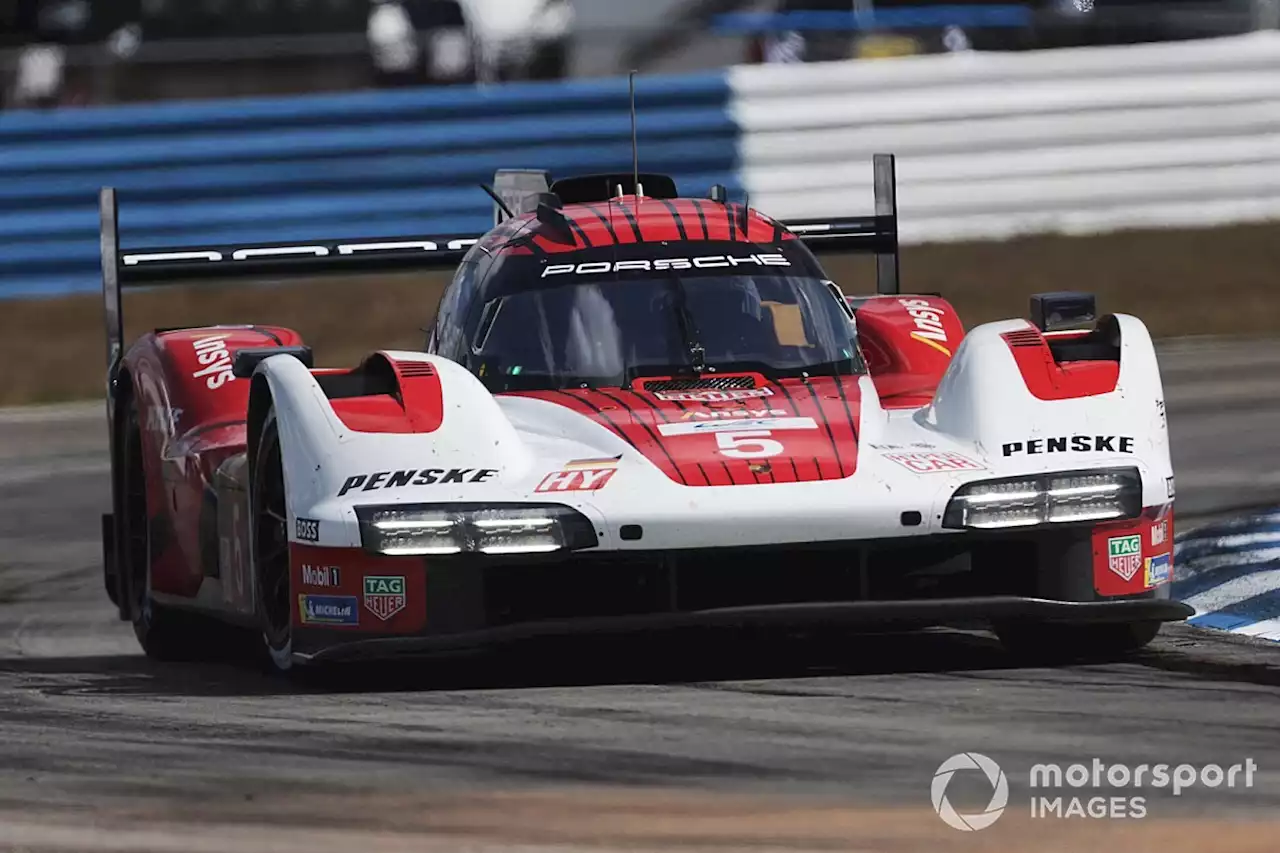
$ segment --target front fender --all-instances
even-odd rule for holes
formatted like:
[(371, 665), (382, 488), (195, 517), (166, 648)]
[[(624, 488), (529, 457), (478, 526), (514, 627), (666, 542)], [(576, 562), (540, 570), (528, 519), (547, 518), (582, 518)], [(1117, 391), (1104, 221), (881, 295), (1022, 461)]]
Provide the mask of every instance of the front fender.
[[(1018, 473), (1094, 467), (1100, 465), (1135, 464), (1147, 471), (1144, 502), (1149, 505), (1167, 500), (1165, 478), (1172, 476), (1162, 383), (1153, 341), (1144, 323), (1135, 316), (1115, 314), (1120, 334), (1120, 360), (1115, 389), (1060, 399), (1042, 399), (1031, 392), (1003, 334), (1032, 329), (1024, 320), (1000, 321), (977, 326), (964, 338), (939, 385), (935, 399), (916, 416), (923, 426), (976, 445), (995, 469)], [(1099, 438), (1114, 437), (1113, 449), (1094, 450)]]
[[(351, 478), (362, 477), (371, 488), (380, 484), (376, 474), (411, 469), (496, 469), (496, 480), (524, 477), (533, 462), (531, 452), (487, 389), (462, 367), (444, 358), (416, 353), (384, 353), (398, 361), (431, 362), (441, 378), (445, 412), (438, 426), (429, 432), (366, 432), (348, 427), (309, 368), (292, 356), (270, 356), (256, 367), (254, 380), (266, 382), (276, 414), (290, 511), (342, 513), (333, 503), (342, 496), (350, 504)], [(379, 492), (378, 497), (398, 496), (401, 492)]]

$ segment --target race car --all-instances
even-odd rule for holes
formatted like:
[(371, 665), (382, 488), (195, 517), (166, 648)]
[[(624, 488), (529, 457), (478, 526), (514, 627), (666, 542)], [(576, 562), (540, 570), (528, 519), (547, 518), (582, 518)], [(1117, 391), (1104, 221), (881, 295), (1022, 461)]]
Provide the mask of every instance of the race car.
[[(1171, 598), (1174, 487), (1159, 367), (1148, 330), (1136, 316), (1097, 313), (1089, 293), (1035, 294), (1027, 318), (963, 327), (950, 302), (937, 295), (900, 293), (894, 158), (875, 155), (876, 214), (833, 221), (779, 222), (713, 188), (706, 197), (682, 196), (666, 175), (600, 175), (553, 180), (546, 172), (503, 170), (494, 181), (495, 225), (487, 234), (120, 252), (115, 191), (101, 193), (113, 511), (102, 518), (106, 590), (149, 656), (184, 660), (207, 653), (214, 624), (247, 629), (271, 668), (425, 654), (537, 637), (687, 628), (893, 628), (986, 624), (1013, 650), (1120, 654), (1140, 647), (1193, 609)], [(376, 350), (353, 368), (319, 368), (297, 332), (272, 326), (232, 325), (154, 330), (123, 349), (121, 288), (204, 279), (454, 268), (422, 351)], [(876, 254), (876, 291), (848, 296), (815, 259), (824, 250)]]

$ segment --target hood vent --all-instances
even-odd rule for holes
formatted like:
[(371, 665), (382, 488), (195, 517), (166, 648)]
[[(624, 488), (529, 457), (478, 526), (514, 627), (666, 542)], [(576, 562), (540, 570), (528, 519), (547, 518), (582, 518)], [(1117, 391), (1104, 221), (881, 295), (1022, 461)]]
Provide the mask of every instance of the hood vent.
[(1027, 329), (1004, 333), (1002, 336), (1010, 347), (1041, 347), (1045, 341), (1039, 331), (1032, 329)]
[(727, 390), (750, 389), (756, 387), (755, 377), (738, 375), (722, 377), (702, 377), (686, 379), (668, 379), (644, 382), (643, 390), (653, 393), (660, 392), (677, 392), (701, 390)]
[(424, 377), (430, 377), (435, 375), (435, 371), (433, 365), (427, 362), (415, 362), (401, 361), (397, 363), (399, 375), (407, 378)]

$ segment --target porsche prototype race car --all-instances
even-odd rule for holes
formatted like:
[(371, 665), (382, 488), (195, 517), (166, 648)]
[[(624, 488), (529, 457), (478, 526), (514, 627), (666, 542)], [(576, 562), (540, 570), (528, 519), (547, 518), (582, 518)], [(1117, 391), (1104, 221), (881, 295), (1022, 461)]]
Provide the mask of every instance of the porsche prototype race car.
[[(876, 215), (837, 221), (781, 223), (712, 189), (708, 198), (682, 197), (664, 175), (601, 175), (552, 181), (545, 172), (502, 170), (494, 183), (495, 225), (488, 234), (119, 252), (115, 191), (102, 191), (113, 507), (103, 520), (106, 589), (149, 655), (174, 659), (198, 654), (210, 620), (254, 631), (273, 667), (416, 654), (545, 635), (708, 626), (904, 627), (983, 622), (1014, 648), (1080, 647), (1116, 653), (1136, 648), (1192, 609), (1171, 599), (1174, 486), (1159, 369), (1148, 329), (1133, 315), (1096, 315), (1090, 294), (1033, 295), (1030, 318), (980, 324), (966, 334), (952, 306), (938, 295), (900, 293), (893, 157), (875, 156)], [(299, 335), (282, 327), (239, 325), (154, 330), (123, 349), (121, 288), (210, 278), (444, 267), (455, 268), (422, 351), (375, 351), (353, 368), (318, 368)], [(814, 257), (827, 250), (877, 255), (876, 292), (846, 296)]]

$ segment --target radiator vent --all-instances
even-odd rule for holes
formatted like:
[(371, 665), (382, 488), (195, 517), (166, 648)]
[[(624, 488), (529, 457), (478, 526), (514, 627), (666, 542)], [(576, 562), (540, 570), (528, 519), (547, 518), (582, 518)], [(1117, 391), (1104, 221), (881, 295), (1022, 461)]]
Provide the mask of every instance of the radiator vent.
[(699, 390), (733, 390), (754, 388), (756, 384), (755, 379), (750, 376), (729, 376), (727, 377), (704, 377), (685, 379), (674, 379), (653, 381), (643, 383), (644, 390), (651, 393), (692, 391)]
[(401, 376), (408, 378), (428, 377), (432, 377), (436, 375), (433, 365), (426, 362), (397, 362), (398, 369)]
[(1002, 336), (1011, 347), (1042, 347), (1044, 340), (1038, 331), (1030, 329), (1004, 333)]

